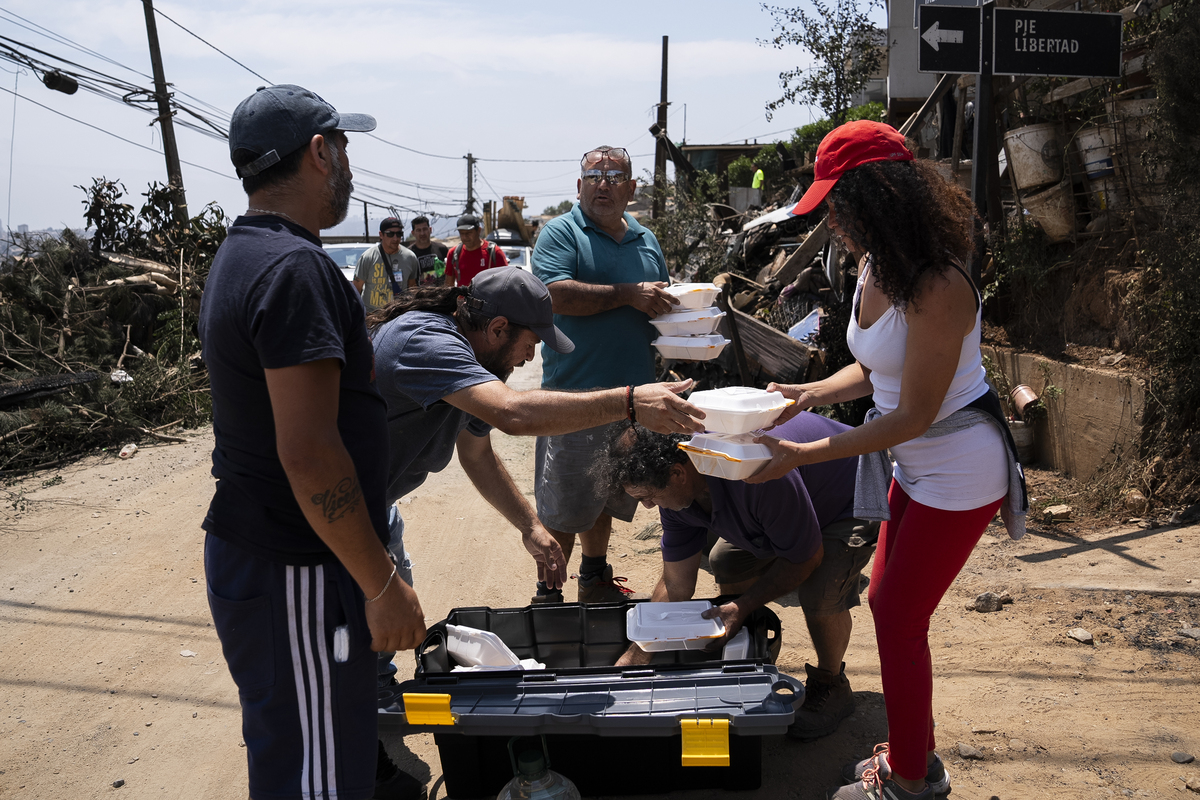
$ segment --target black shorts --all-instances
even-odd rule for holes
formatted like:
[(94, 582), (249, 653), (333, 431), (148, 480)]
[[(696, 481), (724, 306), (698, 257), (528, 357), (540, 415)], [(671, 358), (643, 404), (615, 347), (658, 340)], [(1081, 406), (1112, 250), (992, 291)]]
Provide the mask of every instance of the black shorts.
[[(316, 566), (295, 566), (268, 561), (209, 533), (205, 543), (205, 565), (209, 605), (230, 673), (238, 688), (249, 767), (249, 793), (253, 798), (363, 800), (373, 797), (377, 754), (376, 662), (360, 590), (339, 562)], [(349, 645), (340, 662), (334, 656), (335, 629), (345, 626)]]

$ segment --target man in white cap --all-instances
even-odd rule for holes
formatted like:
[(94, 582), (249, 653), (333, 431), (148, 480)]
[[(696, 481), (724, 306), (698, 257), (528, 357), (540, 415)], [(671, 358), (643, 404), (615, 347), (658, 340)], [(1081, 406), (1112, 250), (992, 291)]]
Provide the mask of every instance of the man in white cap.
[(241, 701), (251, 797), (361, 799), (376, 797), (424, 799), (425, 787), (405, 773), (393, 772), (380, 792), (374, 651), (412, 649), (425, 637), (423, 614), (414, 592), (400, 580), (386, 548), (386, 404), (374, 385), (373, 355), (359, 298), (321, 246), (318, 233), (344, 220), (352, 190), (346, 131), (373, 131), (376, 121), (368, 115), (341, 114), (314, 93), (291, 84), (258, 90), (237, 107), (230, 122), (229, 152), (249, 198), (249, 210), (235, 221), (214, 260), (200, 309), (200, 336), (211, 381), (215, 442), (212, 465), (217, 487), (205, 520), (205, 567), (210, 611)]

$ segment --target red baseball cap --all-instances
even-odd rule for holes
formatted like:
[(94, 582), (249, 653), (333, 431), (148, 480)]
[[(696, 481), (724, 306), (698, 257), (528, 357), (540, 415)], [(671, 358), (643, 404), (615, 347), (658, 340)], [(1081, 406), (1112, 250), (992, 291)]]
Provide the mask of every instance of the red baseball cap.
[(904, 136), (889, 125), (867, 120), (860, 120), (844, 124), (830, 132), (819, 145), (814, 166), (815, 180), (792, 211), (794, 215), (808, 214), (820, 205), (839, 178), (849, 170), (866, 163), (885, 160), (904, 161), (913, 160), (913, 154), (906, 148)]

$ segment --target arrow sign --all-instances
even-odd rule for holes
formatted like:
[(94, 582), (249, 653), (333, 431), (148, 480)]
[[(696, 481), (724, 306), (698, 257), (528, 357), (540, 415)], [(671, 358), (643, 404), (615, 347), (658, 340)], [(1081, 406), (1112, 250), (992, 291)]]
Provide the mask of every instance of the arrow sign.
[(931, 27), (923, 33), (921, 37), (936, 51), (940, 50), (939, 43), (948, 43), (959, 44), (963, 43), (963, 31), (945, 30), (940, 30), (940, 21), (935, 21)]
[(982, 67), (982, 9), (978, 7), (968, 7), (927, 4), (917, 5), (921, 33), (918, 42), (918, 71), (926, 72), (964, 74), (979, 73)]

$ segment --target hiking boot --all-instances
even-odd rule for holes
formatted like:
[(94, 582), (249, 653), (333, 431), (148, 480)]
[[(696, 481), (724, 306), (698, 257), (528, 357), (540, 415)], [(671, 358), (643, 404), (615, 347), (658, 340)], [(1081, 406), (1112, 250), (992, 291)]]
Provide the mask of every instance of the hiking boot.
[(805, 700), (801, 708), (796, 711), (795, 720), (788, 730), (788, 736), (806, 742), (832, 734), (837, 728), (841, 721), (853, 713), (855, 706), (852, 690), (845, 675), (843, 662), (838, 674), (806, 664), (807, 679), (805, 686)]
[(425, 784), (397, 767), (391, 760), (386, 751), (383, 742), (378, 741), (377, 768), (373, 800), (426, 800), (427, 795)]
[(578, 595), (576, 600), (580, 603), (589, 604), (623, 602), (628, 599), (634, 599), (634, 591), (622, 585), (628, 578), (613, 576), (613, 567), (607, 564), (602, 572), (588, 576), (580, 575), (578, 579)]
[(561, 603), (565, 602), (563, 594), (561, 590), (553, 590), (545, 594), (537, 593), (531, 599), (531, 604), (542, 604)]
[[(843, 781), (848, 785), (862, 780), (864, 773), (869, 769), (874, 769), (879, 777), (885, 780), (891, 777), (891, 770), (887, 760), (888, 743), (877, 744), (873, 756), (856, 763), (846, 766), (842, 772)], [(935, 753), (934, 760), (928, 767), (925, 779), (935, 795), (948, 795), (951, 791), (950, 778), (940, 757)]]

